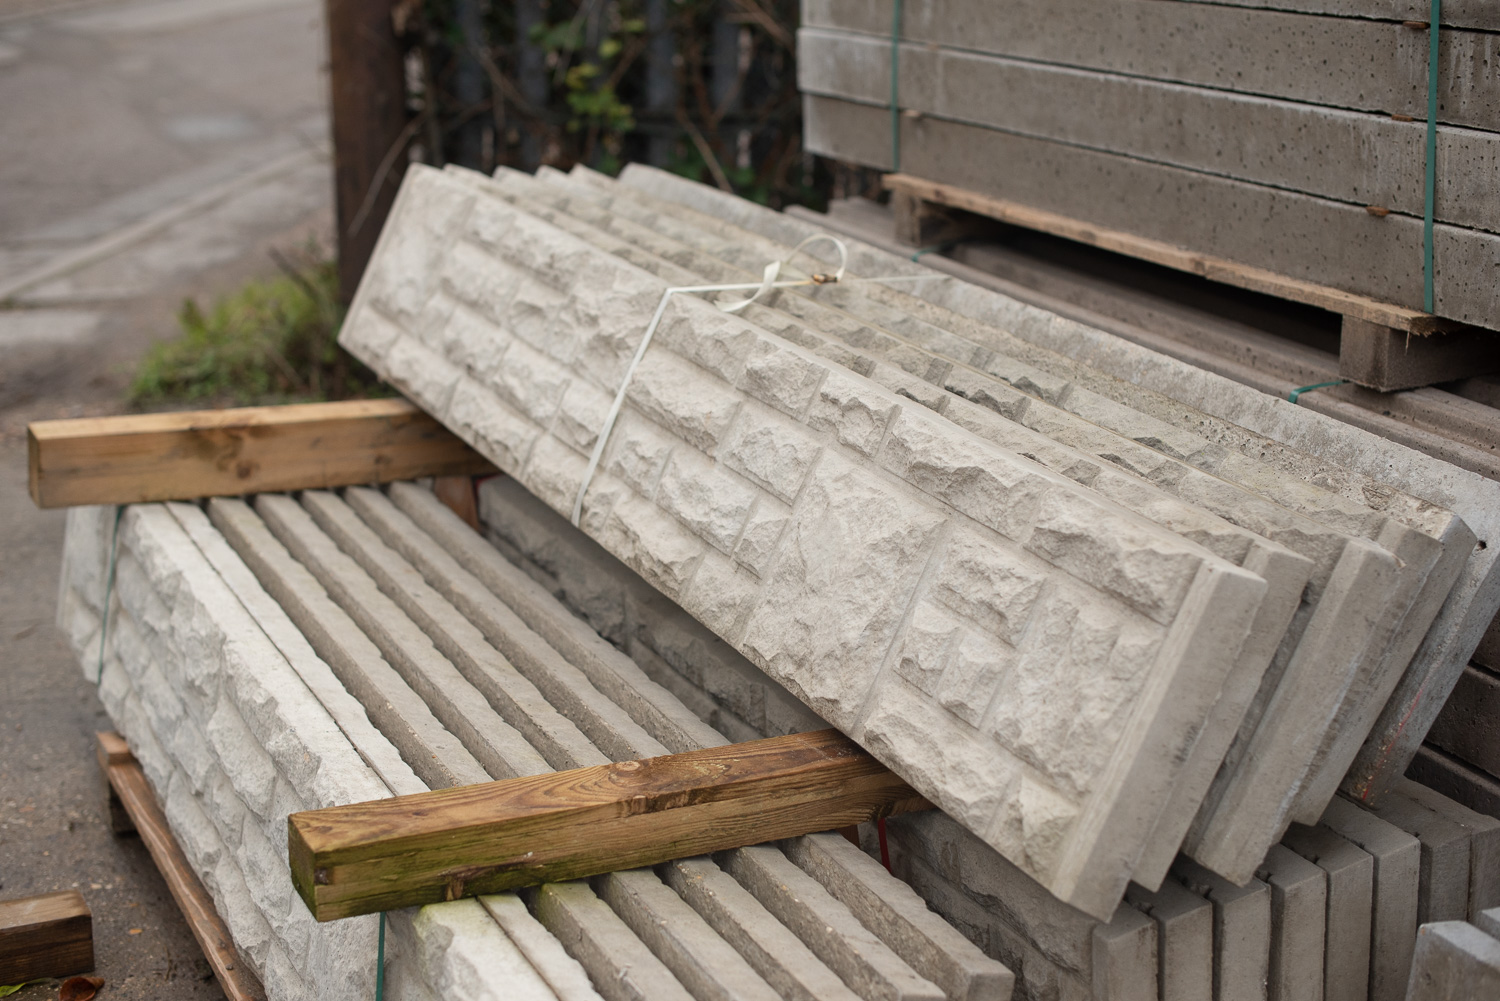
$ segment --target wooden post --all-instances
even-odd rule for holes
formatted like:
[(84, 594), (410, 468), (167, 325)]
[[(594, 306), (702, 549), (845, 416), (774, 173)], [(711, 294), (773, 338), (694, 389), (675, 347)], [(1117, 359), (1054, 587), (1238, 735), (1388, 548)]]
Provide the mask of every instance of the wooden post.
[(288, 818), (288, 852), (292, 883), (316, 919), (321, 921), (582, 877), (827, 830), (929, 806), (910, 786), (837, 731), (824, 730), (631, 761), (518, 778), (291, 814)]
[(335, 197), (340, 293), (345, 304), (351, 300), (404, 175), (408, 137), (403, 53), (392, 23), (393, 0), (326, 0), (326, 25), (329, 43), (330, 105), (335, 175)]
[(1342, 322), (1339, 363), (1339, 375), (1363, 386), (1385, 392), (1415, 388), (1458, 379), (1483, 375), (1500, 370), (1500, 334), (1477, 330), (1437, 333), (1421, 336), (1346, 315)]

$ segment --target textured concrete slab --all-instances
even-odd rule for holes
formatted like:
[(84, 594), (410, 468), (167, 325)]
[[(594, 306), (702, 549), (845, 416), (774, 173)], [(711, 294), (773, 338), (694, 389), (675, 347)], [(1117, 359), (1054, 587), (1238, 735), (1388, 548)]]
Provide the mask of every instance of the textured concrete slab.
[[(1114, 508), (1067, 480), (969, 437), (894, 395), (838, 372), (890, 425), (877, 467), (826, 431), (792, 510), (778, 515), (780, 540), (763, 591), (739, 539), (753, 506), (775, 513), (781, 499), (711, 459), (735, 453), (742, 430), (758, 425), (783, 438), (816, 435), (803, 416), (834, 371), (829, 364), (694, 298), (677, 296), (665, 305), (663, 342), (643, 362), (630, 386), (631, 416), (647, 435), (668, 436), (673, 456), (649, 493), (609, 473), (594, 480), (584, 500), (584, 529), (783, 683), (1026, 864), (1066, 897), (1111, 914), (1136, 846), (1147, 836), (1182, 756), (1216, 695), (1266, 589), (1263, 581)], [(557, 414), (566, 408), (590, 427), (667, 285), (481, 192), (431, 171), (412, 173), (343, 333), (344, 342), (511, 472), (557, 511), (567, 511), (582, 481), (584, 456)], [(1115, 716), (1119, 708), (1069, 712), (1067, 777), (1044, 744), (1063, 735), (995, 691), (1036, 671), (1023, 637), (1072, 635), (1086, 606), (1066, 597), (1076, 585), (1107, 598), (1086, 605), (1111, 638), (1109, 656), (1140, 657), (1141, 684), (1134, 692), (1090, 690), (1089, 699), (1147, 699), (1136, 728), (1084, 735), (1078, 724)], [(1026, 573), (1060, 574), (1053, 597), (1035, 608), (1051, 625), (1026, 632), (962, 625), (924, 593), (969, 564), (993, 560), (1024, 537)], [(459, 309), (442, 274), (450, 239), (461, 234), (465, 252), (488, 256), (488, 278), (514, 287), (514, 295), (462, 288), (480, 301)], [(1015, 800), (975, 799), (960, 776), (978, 753), (1028, 788)], [(462, 316), (471, 331), (481, 303), (516, 332), (447, 339), (421, 317)], [(1047, 523), (1033, 525), (1014, 504), (1047, 493)], [(607, 326), (587, 298), (610, 286)], [(965, 528), (948, 538), (946, 507), (965, 514)], [(925, 585), (917, 569), (930, 561), (950, 568)], [(1024, 586), (1010, 619), (1032, 614)], [(946, 681), (948, 640), (958, 641), (951, 681)], [(1105, 764), (1126, 780), (1095, 784)], [(496, 436), (514, 434), (526, 442), (524, 454)], [(895, 662), (886, 671), (870, 660), (879, 649)], [(876, 593), (858, 584), (876, 576), (886, 584)], [(994, 485), (964, 482), (979, 468)], [(615, 430), (617, 447), (632, 433), (628, 422)], [(723, 417), (700, 415), (709, 397)], [(580, 268), (593, 275), (586, 287), (573, 279)], [(1075, 645), (1079, 668), (1094, 655)], [(932, 759), (938, 743), (949, 761)], [(830, 542), (843, 557), (825, 558)]]
[(1500, 990), (1500, 942), (1471, 925), (1458, 921), (1424, 924), (1419, 930), (1411, 981), (1407, 995), (1408, 1001), (1444, 1001), (1448, 999), (1494, 997)]
[(1344, 799), (1339, 798), (1330, 803), (1321, 823), (1371, 855), (1373, 866), (1373, 904), (1369, 995), (1372, 1001), (1402, 1001), (1409, 977), (1419, 902), (1420, 845), (1415, 837)]
[(1279, 843), (1272, 846), (1255, 877), (1268, 885), (1271, 892), (1271, 937), (1267, 989), (1268, 1001), (1319, 1001), (1323, 996), (1323, 971), (1325, 954), (1327, 878), (1320, 868)]
[[(1382, 712), (1343, 787), (1358, 799), (1374, 799), (1405, 770), (1500, 602), (1494, 546), (1475, 547), (1474, 538), (1500, 535), (1500, 496), (1494, 483), (1329, 417), (1277, 401), (1244, 386), (1092, 328), (973, 285), (944, 279), (920, 285), (919, 295), (975, 320), (1004, 327), (1051, 360), (1068, 360), (1064, 370), (1084, 385), (1176, 427), (1204, 434), (1224, 448), (1227, 460), (1253, 457), (1279, 471), (1287, 484), (1317, 482), (1353, 502), (1377, 502), (1392, 516), (1416, 527), (1435, 510), (1452, 512), (1473, 528), (1461, 550), (1470, 554), (1457, 582), (1429, 632), (1431, 640), (1419, 649)], [(632, 166), (623, 173), (621, 181), (791, 243), (818, 229), (663, 172)], [(923, 266), (856, 243), (850, 245), (856, 273), (895, 274), (924, 272)], [(1443, 537), (1448, 530), (1437, 527), (1433, 537)]]
[(1126, 895), (1126, 902), (1157, 923), (1159, 987), (1161, 1001), (1186, 1001), (1214, 996), (1214, 913), (1212, 904), (1175, 881), (1168, 878), (1155, 893), (1132, 884)]
[(1369, 996), (1369, 974), (1371, 958), (1374, 870), (1372, 856), (1326, 827), (1308, 827), (1293, 824), (1281, 843), (1322, 870), (1327, 880), (1323, 995), (1326, 1001), (1366, 1001)]

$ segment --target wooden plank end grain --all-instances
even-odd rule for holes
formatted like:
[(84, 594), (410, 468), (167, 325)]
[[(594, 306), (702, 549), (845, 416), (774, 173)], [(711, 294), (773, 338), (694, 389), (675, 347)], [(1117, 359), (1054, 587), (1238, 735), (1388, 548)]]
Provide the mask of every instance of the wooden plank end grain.
[(321, 921), (653, 865), (679, 858), (838, 828), (887, 815), (930, 807), (910, 786), (837, 731), (824, 730), (652, 758), (524, 777), (289, 815), (289, 859), (293, 883), (317, 920)]
[(124, 760), (118, 749), (125, 742), (116, 734), (100, 734), (98, 752), (109, 782), (122, 802), (229, 1001), (264, 1001), (265, 993), (257, 977), (240, 960), (228, 931), (215, 909), (211, 897), (193, 870), (175, 838), (138, 762), (131, 756)]
[(469, 475), (494, 471), (490, 463), (435, 420), (404, 399), (381, 399), (33, 422), (28, 428), (29, 489), (34, 502), (42, 508), (89, 504), (121, 504), (304, 489), (322, 489), (427, 476)]
[(87, 903), (77, 890), (69, 890), (0, 902), (0, 984), (19, 984), (36, 979), (67, 976), (92, 970), (95, 966), (92, 933), (92, 917)]
[[(1014, 226), (1032, 229), (1203, 277), (1217, 282), (1297, 302), (1411, 334), (1425, 336), (1446, 330), (1473, 329), (1434, 315), (1221, 258), (1198, 253), (1163, 242), (1097, 226), (1076, 219), (950, 185), (897, 173), (884, 175), (883, 184), (889, 190), (904, 196), (898, 207), (928, 203), (983, 215)], [(898, 233), (920, 229), (919, 223), (897, 222)]]

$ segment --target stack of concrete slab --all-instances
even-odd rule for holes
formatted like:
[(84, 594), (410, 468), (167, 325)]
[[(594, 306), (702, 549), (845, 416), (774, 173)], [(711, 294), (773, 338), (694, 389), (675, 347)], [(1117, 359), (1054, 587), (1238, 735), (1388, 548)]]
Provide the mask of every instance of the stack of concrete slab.
[(799, 38), (799, 87), (805, 95), (805, 138), (810, 151), (873, 167), (906, 173), (1283, 275), (1417, 309), (1424, 309), (1424, 220), (1426, 183), (1434, 184), (1435, 313), (1500, 330), (1500, 287), (1492, 277), (1500, 252), (1500, 202), (1493, 197), (1494, 164), (1500, 153), (1500, 89), (1494, 69), (1500, 20), (1492, 4), (1443, 4), (1436, 68), (1436, 167), (1428, 177), (1429, 6), (1400, 3), (1164, 3), (1142, 0), (907, 0), (893, 23), (893, 1), (804, 0)]
[[(1238, 887), (1180, 857), (1155, 892), (1133, 884), (1109, 922), (1097, 920), (1061, 902), (948, 815), (936, 812), (887, 820), (885, 851), (895, 872), (985, 951), (1015, 972), (1018, 997), (1125, 999), (1231, 997), (1398, 1001), (1406, 995), (1420, 922), (1450, 919), (1474, 920), (1500, 901), (1500, 868), (1493, 856), (1498, 819), (1479, 815), (1416, 783), (1402, 783), (1376, 812), (1336, 797), (1315, 826), (1294, 825), (1257, 866), (1254, 877)], [(785, 692), (630, 570), (511, 479), (497, 477), (480, 488), (480, 514), (489, 539), (511, 560), (624, 650), (651, 676), (719, 725), (752, 736), (780, 732)], [(869, 827), (861, 833), (870, 855), (881, 857), (880, 837)]]
[(1248, 881), (1291, 822), (1316, 823), (1341, 784), (1367, 799), (1431, 718), (1500, 602), (1487, 535), (1500, 515), (1500, 485), (1298, 411), (1272, 434), (1240, 395), (1204, 400), (1186, 367), (874, 250), (852, 245), (845, 281), (780, 289), (730, 313), (681, 288), (758, 282), (768, 261), (787, 260), (785, 273), (824, 267), (791, 251), (818, 228), (654, 170), (631, 168), (620, 183), (595, 175), (412, 171), (342, 333), (342, 343), (530, 489), (741, 654), (867, 748), (1055, 897), (1101, 920), (1113, 916), (1130, 880), (1156, 890), (1181, 851), (1233, 884)]
[[(368, 998), (376, 972), (376, 917), (316, 924), (292, 888), (286, 864), (286, 815), (298, 810), (728, 743), (719, 733), (418, 486), (397, 484), (388, 494), (366, 489), (209, 502), (109, 509), (79, 508), (70, 513), (59, 616), (113, 718), (140, 760), (187, 855), (212, 894), (240, 952), (275, 998)], [(666, 999), (956, 999), (1006, 1001), (1013, 976), (927, 907), (916, 893), (839, 835), (812, 836), (602, 877), (388, 914), (386, 989), (389, 998)], [(792, 732), (823, 724), (746, 663), (733, 669), (762, 712), (745, 714), (766, 728)]]

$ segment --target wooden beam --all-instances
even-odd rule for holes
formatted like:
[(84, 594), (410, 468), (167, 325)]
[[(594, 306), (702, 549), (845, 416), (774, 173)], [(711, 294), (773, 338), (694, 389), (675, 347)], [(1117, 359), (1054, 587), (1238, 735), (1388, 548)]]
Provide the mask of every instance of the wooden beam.
[(146, 502), (305, 489), (318, 489), (429, 476), (494, 472), (491, 464), (435, 420), (404, 399), (387, 399), (33, 422), (28, 428), (30, 494), (39, 507)]
[(173, 835), (140, 766), (117, 734), (99, 733), (98, 755), (108, 780), (123, 804), (210, 965), (228, 1001), (264, 1001), (265, 993), (255, 974), (242, 964), (226, 927), (215, 910), (212, 899), (192, 868)]
[[(1465, 325), (1416, 310), (1220, 258), (1126, 232), (1099, 227), (1080, 220), (954, 186), (899, 173), (884, 176), (885, 188), (909, 196), (896, 206), (914, 206), (924, 202), (976, 213), (1012, 225), (1050, 234), (1207, 278), (1221, 283), (1309, 305), (1407, 333), (1423, 336), (1446, 330), (1469, 329)], [(920, 225), (897, 220), (897, 233), (920, 229)]]
[(910, 786), (837, 731), (825, 730), (621, 763), (576, 769), (294, 814), (289, 817), (289, 858), (293, 883), (317, 920), (321, 921), (583, 877), (830, 829), (929, 806)]
[(406, 99), (404, 52), (393, 23), (394, 0), (325, 0), (326, 33), (329, 45), (330, 114), (334, 164), (335, 207), (340, 293), (345, 304), (351, 301), (402, 180), (408, 162), (407, 149), (411, 136)]
[(0, 984), (20, 984), (36, 979), (67, 976), (92, 970), (94, 965), (91, 912), (79, 891), (70, 890), (0, 902)]

